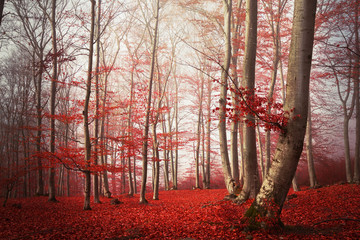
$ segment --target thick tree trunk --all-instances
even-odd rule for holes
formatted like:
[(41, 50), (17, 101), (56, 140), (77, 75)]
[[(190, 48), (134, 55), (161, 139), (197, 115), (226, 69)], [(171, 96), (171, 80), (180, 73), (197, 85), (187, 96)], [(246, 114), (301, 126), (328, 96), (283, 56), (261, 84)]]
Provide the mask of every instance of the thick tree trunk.
[(232, 178), (231, 169), (228, 151), (226, 129), (226, 114), (227, 94), (229, 71), (231, 56), (231, 26), (232, 4), (232, 0), (224, 0), (224, 17), (225, 47), (225, 51), (224, 62), (222, 67), (221, 80), (220, 92), (219, 107), (219, 132), (220, 148), (222, 163), (222, 167), (224, 176), (225, 184), (229, 194), (234, 194), (235, 180)]
[[(107, 170), (103, 170), (102, 174), (104, 194), (105, 197), (110, 198), (111, 198), (112, 193), (111, 192), (109, 186), (108, 174)], [(102, 161), (102, 165), (106, 166), (107, 164), (107, 155), (101, 157)]]
[[(243, 202), (250, 198), (255, 198), (256, 195), (259, 189), (259, 179), (257, 163), (256, 138), (255, 123), (255, 117), (250, 114), (245, 116), (247, 121), (254, 126), (245, 126), (243, 132), (243, 153), (242, 158), (244, 165), (245, 172), (244, 173), (244, 185), (240, 194), (237, 198), (235, 202)], [(250, 92), (248, 97), (254, 96), (255, 80), (255, 67), (256, 59), (257, 37), (257, 0), (246, 0), (246, 21), (245, 50), (242, 86), (246, 88)]]
[[(277, 226), (280, 222), (280, 214), (297, 167), (300, 156), (303, 149), (303, 145), (306, 128), (308, 108), (309, 88), (310, 74), (313, 44), (316, 7), (316, 1), (312, 0), (295, 0), (294, 14), (290, 53), (286, 94), (286, 100), (284, 106), (284, 110), (290, 112), (288, 123), (283, 128), (278, 140), (274, 158), (268, 173), (254, 202), (246, 213), (250, 220), (251, 227), (271, 227), (273, 222)], [(267, 219), (261, 223), (257, 221), (258, 217)]]
[(91, 210), (90, 204), (91, 188), (91, 175), (90, 171), (86, 170), (84, 172), (85, 178), (84, 195), (85, 196), (84, 201), (84, 205), (83, 209), (86, 210)]

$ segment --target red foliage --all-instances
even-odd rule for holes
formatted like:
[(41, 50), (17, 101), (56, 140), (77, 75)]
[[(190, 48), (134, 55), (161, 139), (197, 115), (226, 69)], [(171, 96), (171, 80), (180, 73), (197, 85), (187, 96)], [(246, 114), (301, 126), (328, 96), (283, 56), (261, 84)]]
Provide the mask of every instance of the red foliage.
[(83, 198), (77, 197), (58, 197), (59, 203), (47, 202), (47, 197), (41, 197), (21, 199), (10, 199), (7, 208), (0, 208), (0, 239), (7, 239), (116, 239), (176, 239), (186, 238), (201, 239), (262, 239), (318, 239), (322, 238), (327, 239), (334, 238), (339, 239), (360, 238), (360, 185), (336, 185), (330, 187), (302, 191), (295, 194), (291, 192), (284, 206), (282, 213), (282, 220), (286, 226), (284, 230), (277, 232), (268, 232), (264, 231), (246, 232), (241, 222), (244, 213), (251, 204), (251, 200), (242, 205), (236, 205), (231, 202), (221, 200), (226, 194), (226, 190), (185, 190), (161, 192), (159, 201), (153, 200), (147, 205), (139, 205), (138, 197), (132, 198), (123, 195), (118, 198), (124, 204), (116, 205), (111, 205), (109, 199), (100, 199), (104, 204), (92, 204), (93, 211), (82, 211)]

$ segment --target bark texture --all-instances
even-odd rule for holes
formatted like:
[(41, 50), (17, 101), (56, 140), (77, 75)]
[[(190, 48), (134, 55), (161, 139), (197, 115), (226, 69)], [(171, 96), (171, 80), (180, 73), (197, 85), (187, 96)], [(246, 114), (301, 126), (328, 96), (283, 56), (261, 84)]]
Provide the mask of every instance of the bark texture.
[[(306, 128), (308, 109), (309, 85), (313, 44), (316, 7), (316, 1), (312, 0), (296, 0), (295, 2), (292, 34), (289, 63), (285, 104), (283, 109), (288, 111), (289, 119), (287, 125), (283, 127), (283, 130), (279, 137), (274, 158), (268, 173), (254, 202), (245, 215), (249, 218), (251, 227), (270, 227), (273, 222), (277, 227), (280, 222), (280, 214), (298, 164), (299, 158), (303, 149), (304, 139)], [(258, 221), (259, 217), (268, 221)]]
[[(95, 10), (96, 0), (91, 0), (91, 27), (90, 31), (89, 52), (88, 69), (86, 85), (86, 93), (83, 114), (84, 118), (83, 120), (84, 126), (85, 148), (85, 158), (86, 166), (89, 168), (91, 159), (91, 146), (89, 126), (89, 120), (88, 113), (91, 91), (92, 70), (93, 64), (93, 55), (94, 49), (93, 44), (94, 40), (95, 20)], [(84, 194), (85, 196), (83, 210), (91, 210), (90, 204), (91, 184), (91, 171), (86, 168), (84, 172), (85, 176), (85, 187)]]
[[(245, 201), (250, 198), (255, 198), (256, 195), (259, 189), (259, 178), (257, 166), (256, 136), (255, 127), (247, 125), (243, 129), (243, 153), (242, 158), (244, 166), (244, 186), (239, 196), (237, 197), (236, 202), (240, 203)], [(245, 45), (245, 50), (242, 86), (251, 91), (248, 97), (252, 97), (254, 93), (255, 83), (255, 71), (257, 40), (257, 0), (246, 0), (246, 22)], [(245, 115), (246, 121), (253, 123), (255, 122), (255, 117), (251, 114)]]
[(154, 76), (155, 66), (156, 54), (157, 46), (159, 15), (159, 11), (160, 7), (159, 4), (159, 0), (156, 1), (155, 23), (155, 27), (154, 31), (152, 51), (151, 62), (151, 67), (149, 81), (149, 86), (146, 113), (145, 120), (145, 124), (143, 137), (142, 156), (142, 181), (140, 195), (140, 203), (146, 205), (147, 201), (145, 197), (147, 177), (147, 165), (148, 159), (147, 155), (148, 149), (148, 137), (149, 133), (150, 117), (152, 93), (153, 80)]
[(219, 132), (220, 148), (222, 163), (222, 167), (224, 176), (225, 184), (229, 194), (233, 194), (235, 185), (235, 181), (232, 177), (229, 156), (228, 151), (226, 131), (226, 112), (227, 96), (227, 92), (229, 72), (231, 57), (231, 22), (232, 4), (232, 0), (224, 0), (224, 20), (225, 46), (225, 50), (224, 63), (222, 67), (220, 92), (219, 107)]

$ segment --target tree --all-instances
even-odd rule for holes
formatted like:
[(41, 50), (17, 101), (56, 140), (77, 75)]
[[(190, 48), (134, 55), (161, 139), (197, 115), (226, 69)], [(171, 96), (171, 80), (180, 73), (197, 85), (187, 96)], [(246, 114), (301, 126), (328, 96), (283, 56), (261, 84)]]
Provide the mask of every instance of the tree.
[[(240, 194), (236, 199), (236, 202), (243, 202), (249, 198), (254, 198), (258, 192), (259, 184), (259, 178), (257, 164), (256, 138), (255, 123), (255, 115), (248, 113), (245, 118), (248, 125), (243, 128), (243, 140), (244, 138), (243, 154), (242, 158), (244, 162), (245, 175), (244, 176), (244, 185)], [(257, 0), (246, 0), (246, 22), (245, 45), (245, 49), (244, 64), (242, 84), (244, 88), (248, 90), (249, 94), (244, 97), (251, 98), (254, 96), (255, 80), (255, 66), (256, 58), (257, 36)]]
[(314, 188), (318, 187), (318, 184), (316, 176), (314, 162), (313, 155), (313, 151), (312, 140), (313, 142), (312, 133), (312, 126), (311, 109), (311, 105), (310, 96), (309, 98), (308, 111), (308, 115), (306, 131), (306, 149), (308, 168), (310, 184), (310, 187)]
[[(100, 149), (99, 142), (99, 109), (100, 105), (99, 86), (99, 78), (100, 70), (99, 72), (100, 62), (100, 33), (101, 27), (100, 29), (101, 19), (100, 21), (101, 15), (101, 0), (99, 0), (98, 3), (97, 11), (96, 32), (96, 47), (95, 80), (95, 99), (96, 97), (95, 116), (96, 114), (94, 125), (95, 123), (94, 130), (95, 144), (95, 149), (94, 164), (98, 166), (99, 150)], [(98, 174), (94, 174), (93, 176), (94, 188), (94, 202), (96, 203), (100, 203), (99, 194), (99, 178)]]
[(45, 62), (46, 57), (45, 50), (50, 40), (49, 33), (48, 22), (45, 15), (37, 15), (42, 10), (38, 8), (37, 2), (11, 1), (11, 2), (20, 25), (19, 28), (14, 27), (9, 34), (9, 38), (23, 51), (29, 52), (32, 57), (32, 67), (36, 96), (34, 99), (36, 103), (37, 123), (36, 132), (37, 168), (38, 173), (37, 178), (37, 186), (36, 195), (44, 195), (43, 166), (43, 158), (42, 153), (44, 148), (42, 140), (43, 140), (43, 118), (45, 105), (43, 101), (43, 80), (46, 69)]
[(155, 8), (155, 24), (153, 37), (152, 42), (151, 62), (150, 65), (150, 73), (148, 87), (148, 93), (146, 111), (144, 131), (143, 135), (142, 156), (142, 181), (140, 195), (140, 203), (146, 205), (147, 201), (145, 197), (147, 177), (147, 163), (148, 155), (147, 157), (148, 151), (148, 140), (150, 120), (151, 105), (152, 99), (152, 88), (154, 76), (155, 68), (155, 64), (157, 48), (158, 33), (159, 15), (159, 11), (160, 7), (159, 0), (157, 0)]
[(360, 46), (359, 37), (359, 14), (360, 2), (359, 0), (355, 0), (355, 7), (353, 8), (355, 13), (354, 22), (355, 42), (354, 40), (355, 51), (354, 55), (355, 60), (354, 73), (354, 86), (355, 90), (354, 94), (356, 99), (355, 101), (356, 109), (356, 128), (355, 132), (356, 136), (355, 143), (355, 149), (354, 170), (353, 181), (358, 184), (360, 183), (360, 88), (359, 84), (360, 80), (360, 49), (359, 44)]
[[(232, 48), (231, 67), (230, 65), (231, 72), (231, 76), (232, 80), (231, 83), (235, 89), (239, 87), (238, 74), (238, 60), (240, 47), (241, 27), (242, 20), (241, 15), (241, 11), (243, 2), (242, 0), (238, 0), (236, 6), (232, 19), (232, 29), (233, 35), (232, 44)], [(239, 121), (239, 111), (235, 109), (235, 119), (231, 123), (231, 151), (230, 149), (231, 157), (231, 164), (232, 176), (234, 180), (236, 185), (239, 186), (240, 184), (239, 162), (238, 143)], [(234, 92), (232, 92), (232, 101), (234, 105), (239, 105), (238, 98)], [(243, 153), (241, 150), (241, 157)]]
[(231, 57), (231, 32), (232, 0), (223, 0), (224, 10), (224, 26), (225, 48), (225, 52), (224, 61), (221, 72), (220, 90), (219, 109), (219, 132), (220, 148), (222, 163), (222, 167), (224, 175), (225, 184), (228, 191), (230, 195), (234, 193), (235, 182), (232, 176), (228, 151), (226, 131), (226, 116), (227, 94), (228, 84), (229, 72)]
[(86, 167), (84, 171), (85, 179), (85, 185), (84, 194), (85, 196), (84, 201), (84, 205), (83, 210), (91, 210), (90, 204), (91, 184), (91, 171), (89, 168), (91, 164), (91, 146), (89, 126), (90, 125), (89, 118), (89, 106), (91, 91), (92, 72), (93, 64), (94, 42), (95, 20), (95, 8), (96, 2), (95, 0), (91, 0), (91, 22), (89, 47), (88, 64), (87, 76), (86, 85), (86, 93), (83, 114), (84, 135), (85, 139), (85, 159)]
[[(51, 96), (50, 109), (51, 113), (50, 127), (51, 131), (50, 135), (50, 151), (53, 155), (55, 152), (55, 121), (56, 99), (56, 88), (58, 76), (58, 64), (57, 57), (58, 53), (57, 46), (56, 23), (56, 0), (52, 0), (51, 15), (50, 19), (51, 21), (52, 48), (53, 53), (52, 62), (53, 66), (51, 82)], [(55, 193), (56, 192), (55, 187), (55, 169), (52, 165), (49, 170), (49, 201), (56, 202)]]
[(5, 0), (0, 0), (0, 27), (2, 22), (3, 17), (3, 13)]
[(292, 31), (290, 52), (287, 81), (286, 98), (284, 108), (288, 115), (288, 123), (283, 127), (279, 137), (274, 158), (267, 175), (256, 198), (251, 206), (247, 211), (245, 215), (250, 221), (251, 227), (271, 227), (274, 223), (276, 227), (280, 222), (280, 214), (296, 170), (303, 146), (306, 127), (308, 110), (309, 88), (314, 32), (316, 9), (316, 1), (310, 0), (296, 0), (294, 8), (293, 27)]

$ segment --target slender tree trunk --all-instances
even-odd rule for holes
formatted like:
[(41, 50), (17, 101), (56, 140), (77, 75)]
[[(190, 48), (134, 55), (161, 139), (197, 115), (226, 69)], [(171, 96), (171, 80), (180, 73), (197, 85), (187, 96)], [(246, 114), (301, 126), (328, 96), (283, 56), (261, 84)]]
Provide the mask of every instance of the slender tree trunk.
[[(103, 114), (101, 125), (100, 135), (101, 143), (101, 149), (100, 153), (101, 157), (101, 163), (103, 166), (107, 166), (107, 154), (104, 153), (104, 149), (105, 150), (107, 145), (107, 141), (105, 138), (105, 120), (108, 122), (110, 122), (109, 121), (108, 117), (106, 120), (105, 118), (105, 114)], [(102, 172), (102, 177), (103, 183), (102, 181), (104, 192), (105, 197), (110, 198), (111, 198), (112, 193), (111, 193), (109, 188), (108, 173), (106, 169), (105, 168)], [(107, 78), (106, 76), (105, 83), (105, 88), (103, 102), (103, 110), (105, 107), (106, 98), (107, 90)]]
[[(168, 146), (171, 144), (171, 140), (170, 138), (170, 142), (166, 136), (164, 140), (165, 145), (163, 153), (164, 155), (164, 177), (165, 189), (166, 191), (169, 190), (169, 163), (171, 147), (172, 146)], [(165, 115), (162, 115), (162, 129), (164, 134), (167, 133), (166, 123), (166, 119)], [(169, 117), (168, 121), (169, 127), (169, 134), (171, 130), (171, 122)], [(167, 105), (169, 106), (168, 102), (167, 100)]]
[[(128, 123), (127, 121), (128, 129), (129, 141), (133, 141), (132, 128), (132, 108), (133, 104), (134, 84), (134, 71), (136, 69), (132, 69), (134, 70), (131, 72), (131, 79), (130, 96), (130, 100), (128, 118)], [(129, 147), (128, 160), (128, 168), (129, 188), (129, 196), (133, 196), (134, 194), (134, 186), (132, 178), (131, 160), (131, 156), (132, 156), (134, 151), (132, 147)]]
[[(230, 151), (232, 176), (235, 182), (236, 186), (240, 186), (239, 175), (239, 169), (238, 146), (238, 139), (239, 121), (239, 117), (240, 113), (238, 109), (235, 109), (235, 117), (231, 124), (231, 147)], [(237, 22), (233, 21), (233, 29), (232, 31), (234, 35), (232, 42), (232, 48), (233, 52), (231, 58), (231, 72), (232, 78), (231, 76), (233, 88), (235, 89), (239, 87), (238, 76), (238, 65), (239, 39), (241, 34), (240, 32), (241, 24), (240, 17), (237, 16)], [(232, 99), (234, 106), (240, 106), (239, 100), (239, 96), (237, 96), (235, 92), (232, 92)], [(239, 15), (242, 4), (242, 0), (238, 0), (236, 8), (237, 13)]]
[[(346, 179), (347, 182), (350, 183), (352, 182), (352, 178), (351, 161), (350, 150), (349, 131), (349, 122), (350, 118), (345, 115), (344, 115), (343, 130), (344, 142), (345, 160)], [(348, 110), (344, 109), (344, 112)], [(343, 113), (345, 114), (347, 113)]]
[(204, 115), (203, 113), (202, 115), (202, 125), (201, 123), (202, 129), (202, 139), (201, 143), (202, 155), (201, 159), (202, 173), (202, 188), (205, 189), (206, 189), (206, 184), (207, 180), (205, 160), (205, 139), (206, 137), (205, 132)]
[(89, 127), (89, 117), (88, 113), (90, 97), (91, 93), (91, 84), (92, 76), (93, 59), (94, 45), (93, 47), (94, 40), (95, 18), (95, 8), (96, 2), (95, 0), (91, 0), (91, 23), (89, 47), (89, 51), (88, 68), (86, 86), (86, 93), (83, 113), (84, 119), (84, 126), (85, 148), (85, 159), (86, 167), (84, 171), (85, 179), (85, 187), (84, 194), (85, 196), (84, 201), (84, 205), (83, 210), (91, 210), (90, 204), (91, 188), (91, 173), (89, 169), (91, 162), (91, 145)]
[[(270, 107), (272, 100), (276, 82), (278, 69), (281, 57), (280, 54), (281, 54), (280, 41), (281, 43), (280, 28), (280, 19), (282, 12), (283, 4), (282, 0), (278, 0), (277, 16), (275, 16), (272, 12), (270, 13), (271, 17), (270, 16), (271, 22), (271, 26), (273, 37), (273, 52), (274, 52), (272, 69), (270, 86), (269, 91), (267, 96), (269, 101), (268, 103)], [(266, 149), (266, 157), (265, 170), (265, 174), (267, 174), (270, 166), (271, 150), (271, 133), (270, 131), (266, 131), (266, 141), (265, 145)], [(269, 114), (271, 114), (271, 109), (269, 106), (268, 113)], [(275, 26), (274, 24), (275, 21)]]
[(210, 173), (211, 153), (211, 105), (212, 81), (207, 81), (207, 107), (206, 112), (207, 110), (206, 125), (206, 183), (205, 187), (206, 189), (210, 189), (210, 183), (211, 179), (210, 178), (211, 174)]
[[(53, 70), (51, 82), (51, 95), (50, 106), (51, 104), (50, 110), (51, 114), (50, 127), (50, 153), (55, 154), (55, 125), (56, 95), (57, 71), (58, 66), (57, 61), (57, 50), (56, 27), (56, 0), (52, 0), (52, 8), (51, 21), (52, 37), (53, 59), (52, 58), (53, 66)], [(57, 201), (55, 197), (56, 190), (55, 185), (55, 167), (52, 165), (55, 163), (50, 163), (49, 176), (49, 187), (48, 185), (49, 192), (49, 196), (48, 201), (55, 202)]]
[[(99, 151), (99, 116), (100, 114), (99, 109), (100, 105), (99, 86), (99, 77), (100, 55), (100, 32), (101, 4), (101, 0), (99, 0), (98, 3), (97, 11), (96, 32), (96, 52), (95, 75), (95, 99), (96, 97), (95, 110), (94, 133), (95, 137), (94, 150), (95, 151), (94, 158), (94, 165), (98, 165)], [(99, 174), (97, 173), (93, 175), (93, 183), (94, 199), (94, 203), (101, 203), (99, 197)]]
[(261, 178), (262, 182), (264, 180), (265, 176), (265, 170), (266, 170), (264, 166), (264, 165), (263, 148), (261, 138), (260, 128), (258, 124), (256, 127), (257, 137), (258, 147), (258, 151), (260, 155), (260, 161), (259, 159), (260, 164)]
[[(284, 110), (289, 112), (294, 109), (289, 115), (289, 119), (287, 125), (283, 127), (282, 131), (279, 137), (274, 158), (268, 173), (254, 202), (246, 213), (246, 216), (250, 218), (250, 224), (254, 227), (271, 227), (272, 222), (277, 226), (280, 222), (280, 214), (296, 170), (303, 147), (307, 119), (309, 96), (309, 86), (315, 22), (316, 8), (316, 0), (295, 0), (293, 25), (289, 59), (289, 63), (286, 94), (286, 100), (284, 106)], [(267, 219), (261, 223), (257, 222), (258, 217)]]
[[(157, 139), (157, 135), (156, 128), (157, 124), (155, 122), (153, 125), (153, 131), (154, 157), (154, 176), (153, 180), (154, 186), (153, 196), (153, 200), (159, 200), (159, 182), (160, 172), (160, 168), (159, 163), (160, 165), (159, 147), (159, 143)], [(154, 121), (157, 122), (157, 120)]]
[[(245, 53), (244, 59), (243, 82), (242, 86), (246, 88), (249, 92), (249, 97), (254, 97), (255, 79), (256, 48), (257, 46), (257, 0), (246, 0), (246, 18)], [(235, 202), (243, 202), (250, 198), (254, 198), (258, 192), (259, 188), (259, 179), (257, 163), (256, 138), (255, 126), (245, 126), (243, 132), (244, 144), (242, 160), (244, 161), (244, 166), (245, 170), (244, 175), (244, 185), (240, 194), (237, 198)], [(253, 115), (249, 114), (245, 116), (247, 121), (253, 125), (255, 125), (255, 120)]]
[(175, 151), (175, 156), (174, 161), (172, 165), (172, 177), (173, 185), (172, 189), (176, 190), (178, 187), (177, 183), (178, 171), (179, 149), (178, 144), (179, 146), (179, 104), (178, 85), (178, 81), (176, 77), (175, 78), (175, 92), (176, 96), (175, 103), (175, 140), (176, 144)]
[(225, 47), (225, 51), (224, 62), (222, 67), (219, 105), (219, 125), (218, 123), (219, 130), (220, 150), (221, 154), (223, 174), (224, 174), (225, 185), (230, 195), (234, 193), (235, 182), (232, 176), (230, 163), (227, 143), (226, 126), (226, 115), (227, 93), (229, 72), (231, 57), (231, 26), (232, 4), (232, 0), (223, 0), (224, 8), (224, 17)]
[(3, 12), (5, 0), (0, 0), (0, 27), (1, 25), (3, 16)]
[(353, 181), (358, 184), (360, 183), (360, 103), (359, 84), (360, 78), (359, 74), (360, 70), (359, 71), (360, 65), (360, 55), (359, 28), (359, 11), (360, 5), (359, 0), (356, 0), (355, 5), (355, 48), (356, 54), (355, 58), (354, 77), (355, 98), (356, 98), (355, 102), (356, 110), (356, 132), (355, 149), (354, 170)]
[(142, 156), (142, 181), (140, 195), (140, 203), (146, 205), (147, 201), (145, 197), (146, 189), (147, 176), (148, 146), (149, 124), (151, 107), (152, 95), (152, 89), (154, 74), (156, 56), (157, 48), (158, 33), (159, 13), (159, 0), (157, 0), (156, 3), (155, 21), (155, 25), (153, 41), (151, 60), (151, 67), (150, 72), (149, 83), (148, 88), (149, 86), (146, 111), (144, 131), (143, 137)]
[(245, 173), (244, 164), (244, 157), (243, 159), (244, 153), (244, 143), (243, 134), (244, 124), (245, 123), (241, 122), (239, 124), (239, 137), (240, 153), (241, 159), (240, 168), (240, 172), (239, 177), (240, 185), (243, 185), (244, 183), (244, 171)]
[[(45, 195), (44, 194), (43, 169), (42, 164), (41, 152), (42, 130), (42, 106), (41, 102), (42, 98), (42, 84), (43, 66), (42, 61), (43, 63), (43, 52), (41, 51), (39, 60), (41, 63), (40, 65), (36, 83), (36, 98), (37, 104), (36, 102), (37, 116), (37, 130), (36, 145), (37, 155), (38, 153), (37, 162), (38, 174), (36, 195), (41, 196)], [(34, 65), (35, 63), (35, 56), (33, 56)], [(36, 76), (36, 73), (34, 73), (34, 76)], [(35, 70), (35, 65), (34, 68)]]
[(200, 188), (200, 174), (199, 167), (200, 155), (201, 135), (202, 114), (203, 108), (203, 102), (204, 82), (204, 76), (201, 76), (200, 90), (199, 101), (199, 109), (197, 125), (197, 141), (195, 159), (195, 166), (196, 174), (195, 188)]
[(318, 184), (316, 176), (314, 163), (312, 147), (312, 128), (311, 109), (311, 104), (310, 99), (309, 97), (308, 114), (307, 124), (306, 133), (306, 148), (307, 158), (309, 177), (310, 182), (310, 186), (311, 188), (315, 188), (319, 185)]
[(71, 196), (70, 195), (70, 171), (71, 170), (67, 169), (67, 177), (66, 184), (67, 188), (66, 186), (67, 192), (67, 197)]

